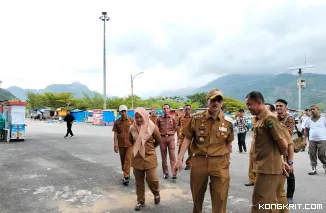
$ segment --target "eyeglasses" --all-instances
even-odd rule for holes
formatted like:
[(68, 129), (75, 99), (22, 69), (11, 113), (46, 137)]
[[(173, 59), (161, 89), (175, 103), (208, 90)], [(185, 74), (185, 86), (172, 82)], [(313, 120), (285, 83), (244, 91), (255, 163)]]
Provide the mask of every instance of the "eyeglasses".
[(215, 97), (214, 99), (210, 99), (211, 102), (219, 102), (219, 103), (223, 101), (223, 100), (224, 99), (219, 96)]
[(185, 110), (192, 110), (190, 108), (186, 108)]

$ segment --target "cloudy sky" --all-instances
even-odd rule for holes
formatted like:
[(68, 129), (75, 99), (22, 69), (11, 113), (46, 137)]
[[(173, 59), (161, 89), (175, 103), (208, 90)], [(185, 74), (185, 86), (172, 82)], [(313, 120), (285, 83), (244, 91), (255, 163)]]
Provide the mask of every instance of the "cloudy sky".
[(99, 18), (101, 12), (106, 11), (111, 20), (106, 24), (107, 60), (107, 95), (126, 96), (130, 94), (130, 75), (145, 72), (134, 79), (134, 93), (141, 96), (155, 95), (163, 90), (202, 86), (214, 79), (225, 74), (248, 73), (279, 73), (286, 72), (286, 68), (303, 64), (306, 51), (308, 63), (317, 65), (308, 72), (326, 73), (326, 1), (309, 0), (280, 0), (262, 1), (258, 0), (236, 1), (231, 0), (225, 1), (168, 1), (139, 0), (135, 1), (96, 1), (69, 0), (44, 1), (23, 0), (19, 1), (5, 1), (0, 4), (0, 79), (3, 83), (2, 87), (19, 86), (23, 88), (40, 89), (55, 83), (69, 83), (77, 81), (87, 85), (91, 90), (103, 91), (103, 22)]

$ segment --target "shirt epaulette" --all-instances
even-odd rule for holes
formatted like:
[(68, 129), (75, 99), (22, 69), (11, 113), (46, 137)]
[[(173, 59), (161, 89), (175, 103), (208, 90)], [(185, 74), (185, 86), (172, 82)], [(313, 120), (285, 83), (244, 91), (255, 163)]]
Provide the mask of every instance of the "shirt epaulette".
[(229, 117), (225, 115), (224, 114), (224, 119), (229, 122), (232, 123), (232, 119)]

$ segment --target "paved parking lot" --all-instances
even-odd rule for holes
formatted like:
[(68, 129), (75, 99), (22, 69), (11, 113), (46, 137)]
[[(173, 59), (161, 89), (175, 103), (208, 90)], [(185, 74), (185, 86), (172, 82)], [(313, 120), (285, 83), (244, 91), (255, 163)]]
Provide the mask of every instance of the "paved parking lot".
[[(113, 134), (110, 126), (94, 126), (90, 124), (80, 123), (74, 124), (73, 129), (76, 137), (72, 139), (63, 139), (66, 128), (64, 124), (28, 121), (28, 125), (26, 129), (26, 142), (0, 143), (0, 213), (7, 213), (118, 213), (134, 212), (136, 201), (135, 187), (132, 178), (130, 186), (126, 187), (121, 184), (121, 177), (122, 173), (120, 168), (119, 155), (113, 152)], [(177, 180), (164, 180), (162, 176), (160, 154), (158, 154), (159, 165), (158, 172), (160, 183), (162, 201), (158, 206), (154, 205), (153, 197), (148, 188), (146, 192), (146, 207), (141, 212), (187, 213), (192, 212), (192, 200), (189, 185), (189, 171), (182, 171)], [(309, 210), (313, 212), (326, 212), (326, 175), (321, 165), (318, 165), (318, 175), (312, 177), (307, 174), (310, 170), (309, 159), (307, 152), (302, 152), (295, 155), (296, 190), (294, 200), (298, 204), (323, 204), (324, 210)], [(238, 141), (234, 141), (233, 152), (231, 156), (231, 179), (227, 212), (236, 212), (241, 213), (250, 212), (251, 197), (253, 187), (244, 187), (247, 181), (248, 159), (248, 154), (236, 154)], [(208, 187), (206, 198), (204, 202), (204, 212), (211, 212), (211, 204)], [(251, 132), (247, 137), (247, 146), (250, 147)], [(302, 208), (290, 212), (308, 212)]]

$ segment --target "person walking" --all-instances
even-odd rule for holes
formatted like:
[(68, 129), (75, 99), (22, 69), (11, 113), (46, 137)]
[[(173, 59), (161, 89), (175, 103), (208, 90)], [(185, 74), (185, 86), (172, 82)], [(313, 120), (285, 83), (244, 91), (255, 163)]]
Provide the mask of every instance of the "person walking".
[(276, 108), (277, 116), (278, 120), (282, 123), (288, 132), (290, 137), (288, 141), (289, 145), (287, 154), (285, 155), (286, 161), (291, 169), (291, 173), (290, 171), (288, 178), (287, 176), (287, 199), (289, 204), (293, 204), (293, 198), (295, 190), (295, 176), (293, 171), (294, 157), (294, 150), (292, 138), (295, 125), (295, 121), (294, 117), (289, 115), (286, 113), (288, 109), (287, 105), (287, 101), (283, 99), (278, 99), (275, 104)]
[(248, 130), (248, 120), (244, 113), (244, 111), (243, 109), (239, 109), (238, 114), (239, 112), (239, 115), (236, 120), (235, 125), (238, 129), (238, 143), (239, 149), (238, 153), (247, 153), (246, 142), (245, 143), (246, 137), (246, 133)]
[(191, 150), (194, 154), (192, 158), (192, 166), (190, 172), (190, 184), (193, 201), (193, 213), (202, 213), (203, 203), (208, 181), (210, 178), (210, 192), (212, 203), (212, 213), (225, 213), (227, 204), (230, 178), (229, 170), (230, 158), (230, 154), (232, 150), (232, 142), (234, 139), (234, 134), (232, 121), (227, 118), (221, 110), (223, 104), (224, 94), (218, 89), (211, 89), (206, 96), (206, 102), (208, 109), (202, 112), (193, 115), (184, 131), (185, 138), (180, 151), (176, 167), (176, 171), (181, 171), (182, 167), (182, 160), (186, 151), (191, 143)]
[[(264, 103), (264, 97), (259, 91), (251, 91), (246, 97), (246, 104), (251, 114), (256, 116), (257, 122), (254, 129), (254, 155), (256, 179), (253, 191), (251, 213), (258, 213), (271, 212), (272, 210), (261, 209), (259, 206), (266, 204), (278, 204), (280, 195), (278, 192), (282, 185), (283, 176), (285, 171), (285, 164), (282, 159), (288, 148), (288, 144), (284, 136), (284, 128), (282, 127), (275, 114), (267, 110)], [(278, 210), (272, 209), (276, 211)]]
[[(187, 103), (184, 107), (184, 113), (180, 115), (176, 125), (180, 127), (180, 131), (178, 139), (178, 154), (179, 154), (185, 137), (184, 132), (184, 128), (185, 130), (191, 118), (191, 106), (188, 104)], [(188, 149), (188, 157), (186, 161), (186, 165), (185, 170), (190, 170), (191, 166), (191, 160), (193, 153), (192, 155), (191, 148), (191, 144)]]
[(172, 173), (172, 179), (177, 179), (177, 176), (175, 170), (174, 171), (176, 159), (175, 158), (175, 133), (177, 129), (177, 125), (175, 119), (169, 114), (170, 110), (170, 106), (169, 104), (165, 104), (162, 106), (164, 114), (160, 116), (159, 117), (156, 124), (157, 125), (161, 135), (162, 139), (160, 146), (162, 161), (162, 167), (164, 175), (163, 174), (164, 179), (168, 179), (169, 177), (169, 171), (167, 163), (167, 151), (169, 154), (170, 162)]
[(69, 110), (67, 110), (67, 114), (64, 119), (65, 123), (66, 121), (67, 127), (67, 132), (65, 136), (63, 137), (66, 138), (67, 138), (69, 134), (72, 136), (69, 138), (72, 138), (74, 137), (74, 135), (72, 131), (72, 125), (75, 119), (73, 115), (72, 116)]
[(312, 171), (308, 173), (310, 174), (308, 175), (316, 175), (317, 173), (317, 155), (323, 166), (326, 174), (326, 118), (321, 116), (318, 108), (315, 104), (310, 107), (311, 114), (312, 112), (312, 117), (307, 120), (305, 127), (305, 137), (308, 138), (309, 142), (309, 151), (310, 163), (312, 167)]
[(147, 184), (154, 196), (154, 204), (160, 204), (159, 181), (157, 175), (156, 169), (158, 165), (157, 159), (157, 155), (155, 149), (161, 142), (161, 138), (160, 133), (157, 126), (151, 121), (148, 114), (144, 108), (140, 107), (135, 109), (135, 121), (130, 128), (129, 135), (129, 141), (133, 146), (132, 163), (133, 171), (135, 179), (136, 186), (137, 202), (138, 202), (135, 208), (136, 212), (140, 210), (145, 206), (145, 185), (144, 180), (146, 180)]
[[(301, 130), (302, 135), (304, 135), (304, 131), (307, 120), (310, 118), (310, 111), (309, 109), (305, 109), (303, 112), (303, 114), (299, 116), (300, 124), (302, 131)], [(305, 151), (305, 148), (304, 148), (300, 151)], [(305, 145), (307, 141), (308, 140), (305, 140)]]
[(130, 126), (134, 123), (134, 119), (128, 116), (127, 115), (127, 110), (128, 110), (127, 106), (123, 105), (122, 105), (120, 106), (119, 107), (119, 112), (121, 116), (120, 118), (115, 121), (112, 130), (114, 133), (114, 151), (120, 155), (121, 166), (123, 173), (123, 178), (122, 180), (123, 184), (127, 186), (129, 184), (130, 174), (131, 159), (132, 153), (132, 145), (129, 141), (128, 133), (129, 133)]

